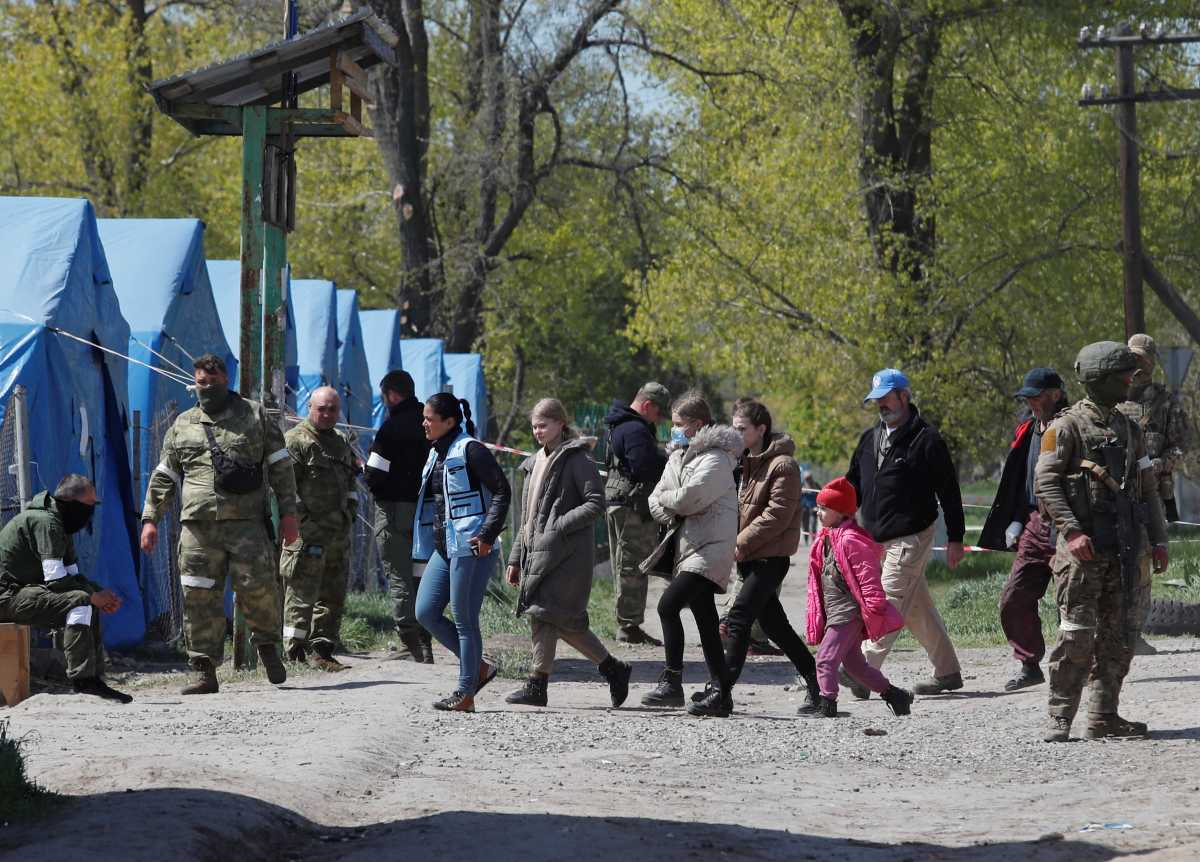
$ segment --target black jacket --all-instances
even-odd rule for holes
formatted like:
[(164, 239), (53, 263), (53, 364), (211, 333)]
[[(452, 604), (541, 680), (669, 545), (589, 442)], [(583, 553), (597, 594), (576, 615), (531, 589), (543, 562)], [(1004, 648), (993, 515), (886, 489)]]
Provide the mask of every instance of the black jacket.
[(876, 541), (882, 542), (923, 531), (937, 520), (939, 501), (944, 514), (949, 542), (961, 542), (966, 531), (956, 469), (946, 445), (938, 432), (921, 417), (915, 405), (911, 405), (912, 415), (907, 423), (895, 431), (891, 449), (882, 465), (876, 469), (877, 440), (882, 428), (881, 422), (863, 432), (851, 462), (846, 477), (855, 488), (864, 525)]
[(666, 465), (666, 457), (659, 448), (654, 427), (629, 406), (615, 399), (604, 421), (609, 429), (609, 445), (611, 453), (621, 474), (634, 483), (647, 483), (652, 486), (658, 482)]
[(431, 446), (422, 429), (423, 403), (411, 396), (390, 409), (388, 418), (375, 436), (371, 449), (371, 456), (365, 471), (367, 484), (376, 500), (386, 502), (416, 502), (419, 493), (422, 473)]
[[(1010, 523), (1016, 521), (1025, 524), (1033, 510), (1027, 496), (1027, 472), (1029, 449), (1033, 435), (1034, 418), (1030, 418), (1018, 425), (1002, 470), (999, 487), (979, 538), (979, 546), (993, 550), (1012, 551), (1007, 546), (1005, 533)], [(1056, 406), (1056, 414), (1070, 405), (1065, 399)]]

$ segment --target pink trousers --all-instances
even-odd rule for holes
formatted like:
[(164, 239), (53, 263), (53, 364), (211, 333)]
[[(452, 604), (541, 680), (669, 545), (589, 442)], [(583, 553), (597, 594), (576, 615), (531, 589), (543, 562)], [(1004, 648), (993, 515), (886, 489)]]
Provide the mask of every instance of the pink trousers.
[(816, 658), (817, 676), (822, 697), (837, 701), (839, 689), (838, 671), (841, 666), (859, 682), (875, 693), (880, 694), (889, 688), (890, 684), (886, 677), (877, 669), (868, 664), (861, 651), (861, 645), (866, 635), (862, 620), (856, 620), (843, 625), (828, 627), (820, 644)]

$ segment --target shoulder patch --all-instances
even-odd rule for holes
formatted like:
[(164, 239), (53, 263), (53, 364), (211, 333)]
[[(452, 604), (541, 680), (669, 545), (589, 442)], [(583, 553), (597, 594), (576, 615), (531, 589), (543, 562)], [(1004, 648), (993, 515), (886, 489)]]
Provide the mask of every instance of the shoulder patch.
[(1041, 439), (1041, 445), (1040, 452), (1052, 452), (1056, 451), (1057, 435), (1057, 430), (1053, 424), (1047, 428)]

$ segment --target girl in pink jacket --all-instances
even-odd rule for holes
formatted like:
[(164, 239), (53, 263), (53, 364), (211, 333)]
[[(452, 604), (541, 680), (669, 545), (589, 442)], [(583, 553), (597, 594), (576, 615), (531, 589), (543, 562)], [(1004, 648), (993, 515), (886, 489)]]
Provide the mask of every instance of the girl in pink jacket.
[(809, 718), (837, 718), (838, 672), (840, 666), (859, 682), (880, 695), (895, 715), (909, 715), (913, 694), (890, 684), (882, 673), (868, 664), (860, 649), (864, 637), (876, 640), (903, 627), (903, 617), (888, 601), (881, 584), (881, 548), (853, 518), (857, 508), (855, 488), (841, 476), (825, 486), (815, 498), (821, 528), (811, 545), (807, 602), (807, 640), (812, 644), (820, 644), (816, 659), (817, 673), (821, 696), (817, 703), (801, 707), (798, 713)]

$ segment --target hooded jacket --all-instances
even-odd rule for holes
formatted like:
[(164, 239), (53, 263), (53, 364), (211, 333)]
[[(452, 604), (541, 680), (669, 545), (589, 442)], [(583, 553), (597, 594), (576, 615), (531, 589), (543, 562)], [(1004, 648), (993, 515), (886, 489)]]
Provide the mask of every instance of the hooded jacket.
[(530, 499), (531, 479), (536, 454), (526, 459), (519, 468), (525, 473), (520, 522), (524, 526), (529, 519), (531, 506), (537, 507), (532, 534), (527, 544), (523, 526), (516, 533), (507, 563), (521, 567), (520, 594), (516, 611), (570, 631), (582, 631), (589, 627), (587, 608), (592, 586), (594, 563), (593, 523), (604, 514), (604, 496), (600, 475), (590, 456), (590, 445), (579, 438), (565, 440), (549, 457), (536, 499)]
[(649, 498), (649, 508), (654, 519), (663, 525), (675, 525), (678, 519), (682, 519), (674, 532), (664, 539), (641, 567), (647, 572), (665, 551), (667, 542), (677, 542), (673, 573), (690, 572), (706, 577), (724, 593), (731, 577), (738, 526), (738, 501), (734, 475), (738, 454), (744, 449), (741, 434), (728, 425), (709, 425), (697, 432), (686, 449), (675, 450), (670, 456), (662, 476)]
[(820, 644), (826, 629), (826, 617), (821, 580), (825, 540), (828, 536), (832, 545), (838, 568), (854, 600), (859, 607), (868, 638), (875, 641), (903, 627), (904, 621), (899, 611), (888, 601), (881, 583), (881, 562), (883, 550), (853, 519), (847, 519), (835, 528), (821, 528), (810, 548), (806, 625), (806, 636), (810, 644)]
[(79, 574), (77, 558), (72, 537), (64, 528), (57, 502), (50, 492), (41, 492), (34, 496), (27, 508), (15, 515), (0, 531), (0, 596), (14, 593), (23, 587), (44, 585), (53, 591), (72, 590), (99, 591), (102, 587)]
[(794, 457), (795, 443), (787, 434), (775, 433), (770, 438), (764, 451), (758, 454), (745, 453), (742, 458), (742, 472), (739, 493), (739, 531), (736, 542), (744, 561), (777, 557), (790, 557), (798, 548), (802, 530), (801, 477), (799, 466)]
[(609, 476), (605, 486), (608, 505), (635, 505), (648, 494), (662, 474), (666, 459), (659, 447), (653, 425), (625, 403), (615, 399), (604, 421), (609, 430), (608, 449)]

